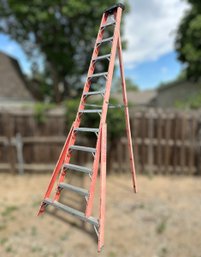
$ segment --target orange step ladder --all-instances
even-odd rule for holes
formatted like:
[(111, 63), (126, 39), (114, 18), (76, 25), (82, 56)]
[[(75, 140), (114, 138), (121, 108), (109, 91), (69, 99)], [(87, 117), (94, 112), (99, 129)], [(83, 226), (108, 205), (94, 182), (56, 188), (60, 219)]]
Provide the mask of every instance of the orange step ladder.
[[(124, 9), (124, 5), (119, 3), (104, 11), (98, 33), (89, 68), (86, 81), (81, 98), (77, 114), (64, 145), (57, 163), (54, 170), (50, 181), (39, 210), (38, 215), (44, 213), (47, 206), (50, 205), (74, 216), (82, 220), (91, 224), (94, 228), (98, 236), (98, 251), (100, 252), (104, 244), (104, 230), (105, 208), (106, 180), (106, 157), (107, 129), (106, 120), (109, 102), (112, 80), (114, 69), (116, 52), (118, 51), (122, 88), (127, 136), (131, 170), (134, 192), (137, 192), (136, 179), (133, 152), (132, 141), (130, 127), (128, 106), (122, 56), (122, 50), (120, 34), (120, 25), (122, 13)], [(72, 191), (86, 198), (86, 208), (85, 213), (70, 207), (59, 202), (62, 190), (67, 190)], [(69, 170), (73, 172), (80, 172), (90, 176), (90, 185), (89, 190), (71, 185), (64, 182), (65, 176)], [(93, 164), (91, 168), (86, 167), (71, 163), (72, 155), (74, 151), (83, 151), (93, 155)], [(99, 165), (100, 163), (100, 214), (98, 219), (91, 216), (94, 198), (96, 181), (98, 173)], [(78, 133), (84, 133), (82, 132), (93, 133), (97, 135), (96, 147), (81, 146), (76, 144), (76, 138)], [(83, 115), (100, 115), (100, 123), (98, 128), (85, 127), (81, 127), (81, 123)], [(97, 95), (101, 95), (103, 99), (102, 109), (88, 108), (87, 110), (87, 100)], [(108, 60), (108, 71), (100, 73), (95, 73), (96, 66), (99, 62)], [(93, 91), (93, 82), (99, 80), (99, 78), (104, 78), (106, 82), (104, 84), (104, 90)], [(110, 53), (102, 55), (98, 54), (101, 52), (101, 46), (104, 44), (111, 44)], [(56, 192), (53, 198), (49, 198), (56, 182), (57, 183)], [(105, 33), (107, 35), (107, 29), (112, 28), (112, 37), (105, 37)]]

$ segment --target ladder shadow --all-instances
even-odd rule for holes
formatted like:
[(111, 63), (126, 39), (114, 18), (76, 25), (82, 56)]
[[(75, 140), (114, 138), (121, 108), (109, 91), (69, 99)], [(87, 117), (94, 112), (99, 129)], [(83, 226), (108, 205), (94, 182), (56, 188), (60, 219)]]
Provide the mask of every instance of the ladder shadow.
[(80, 224), (77, 223), (68, 219), (68, 217), (66, 217), (66, 218), (61, 215), (60, 215), (58, 210), (50, 211), (51, 210), (46, 210), (46, 213), (65, 223), (67, 223), (71, 226), (83, 232), (84, 230), (84, 233), (89, 235), (96, 243), (97, 241), (97, 237), (95, 231), (92, 229), (87, 228), (86, 223), (84, 221), (80, 221)]

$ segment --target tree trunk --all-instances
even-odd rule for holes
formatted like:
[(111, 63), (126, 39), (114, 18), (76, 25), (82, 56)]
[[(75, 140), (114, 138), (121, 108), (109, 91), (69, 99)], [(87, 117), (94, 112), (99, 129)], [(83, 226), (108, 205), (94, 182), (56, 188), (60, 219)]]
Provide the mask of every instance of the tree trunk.
[(56, 103), (62, 102), (61, 101), (61, 92), (59, 90), (59, 79), (54, 67), (54, 66), (51, 65), (52, 80), (53, 82), (53, 98)]

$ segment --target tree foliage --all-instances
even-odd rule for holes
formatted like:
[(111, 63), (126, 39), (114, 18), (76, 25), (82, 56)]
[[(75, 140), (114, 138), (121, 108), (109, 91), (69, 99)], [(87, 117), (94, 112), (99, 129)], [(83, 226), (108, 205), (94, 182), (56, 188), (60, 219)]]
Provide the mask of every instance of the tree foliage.
[(179, 27), (177, 32), (176, 45), (176, 49), (178, 53), (178, 59), (186, 65), (187, 69), (187, 74), (188, 78), (192, 78), (192, 79), (196, 80), (200, 79), (201, 75), (201, 19), (201, 1), (199, 0), (188, 0), (188, 1), (191, 5), (190, 11), (189, 9), (186, 13), (186, 14), (182, 20)]
[[(135, 92), (139, 91), (139, 86), (134, 82), (133, 81), (133, 80), (129, 78), (125, 78), (126, 83), (126, 87), (127, 91), (137, 91)], [(114, 92), (122, 92), (121, 78), (117, 78), (117, 76), (113, 82), (113, 88), (112, 88)]]
[(97, 33), (103, 10), (109, 6), (114, 4), (113, 0), (92, 1), (74, 0), (36, 0), (27, 2), (26, 0), (0, 0), (0, 32), (8, 35), (20, 44), (32, 61), (36, 59), (34, 67), (37, 74), (38, 71), (37, 66), (38, 60), (43, 63), (43, 75), (46, 79), (46, 83), (51, 86), (55, 102), (62, 100), (61, 93), (67, 96), (70, 85), (74, 87), (81, 84), (82, 77), (86, 72), (89, 64), (94, 42), (93, 40)]

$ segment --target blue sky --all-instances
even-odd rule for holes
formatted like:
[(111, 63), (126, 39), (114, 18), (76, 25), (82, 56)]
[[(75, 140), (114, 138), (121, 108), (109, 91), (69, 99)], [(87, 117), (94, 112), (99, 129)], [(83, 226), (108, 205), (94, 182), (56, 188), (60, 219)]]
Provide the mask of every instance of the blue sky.
[[(176, 32), (179, 22), (184, 14), (188, 7), (187, 3), (183, 0), (162, 0), (164, 1), (156, 0), (129, 0), (130, 6), (130, 13), (125, 17), (124, 37), (127, 41), (127, 48), (123, 54), (125, 70), (125, 75), (133, 80), (142, 90), (155, 88), (157, 86), (162, 82), (166, 82), (172, 80), (178, 76), (182, 68), (181, 64), (177, 61), (176, 54), (174, 50), (174, 43)], [(30, 73), (30, 63), (23, 51), (21, 47), (7, 36), (0, 34), (0, 50), (18, 59), (24, 73)]]
[(177, 61), (176, 54), (174, 51), (170, 52), (170, 53), (162, 55), (161, 57), (154, 61), (144, 61), (131, 69), (127, 68), (125, 68), (125, 75), (133, 80), (136, 84), (140, 86), (140, 89), (144, 90), (147, 89), (152, 89), (156, 87), (162, 82), (170, 81), (176, 78), (180, 73), (182, 67), (180, 63)]

